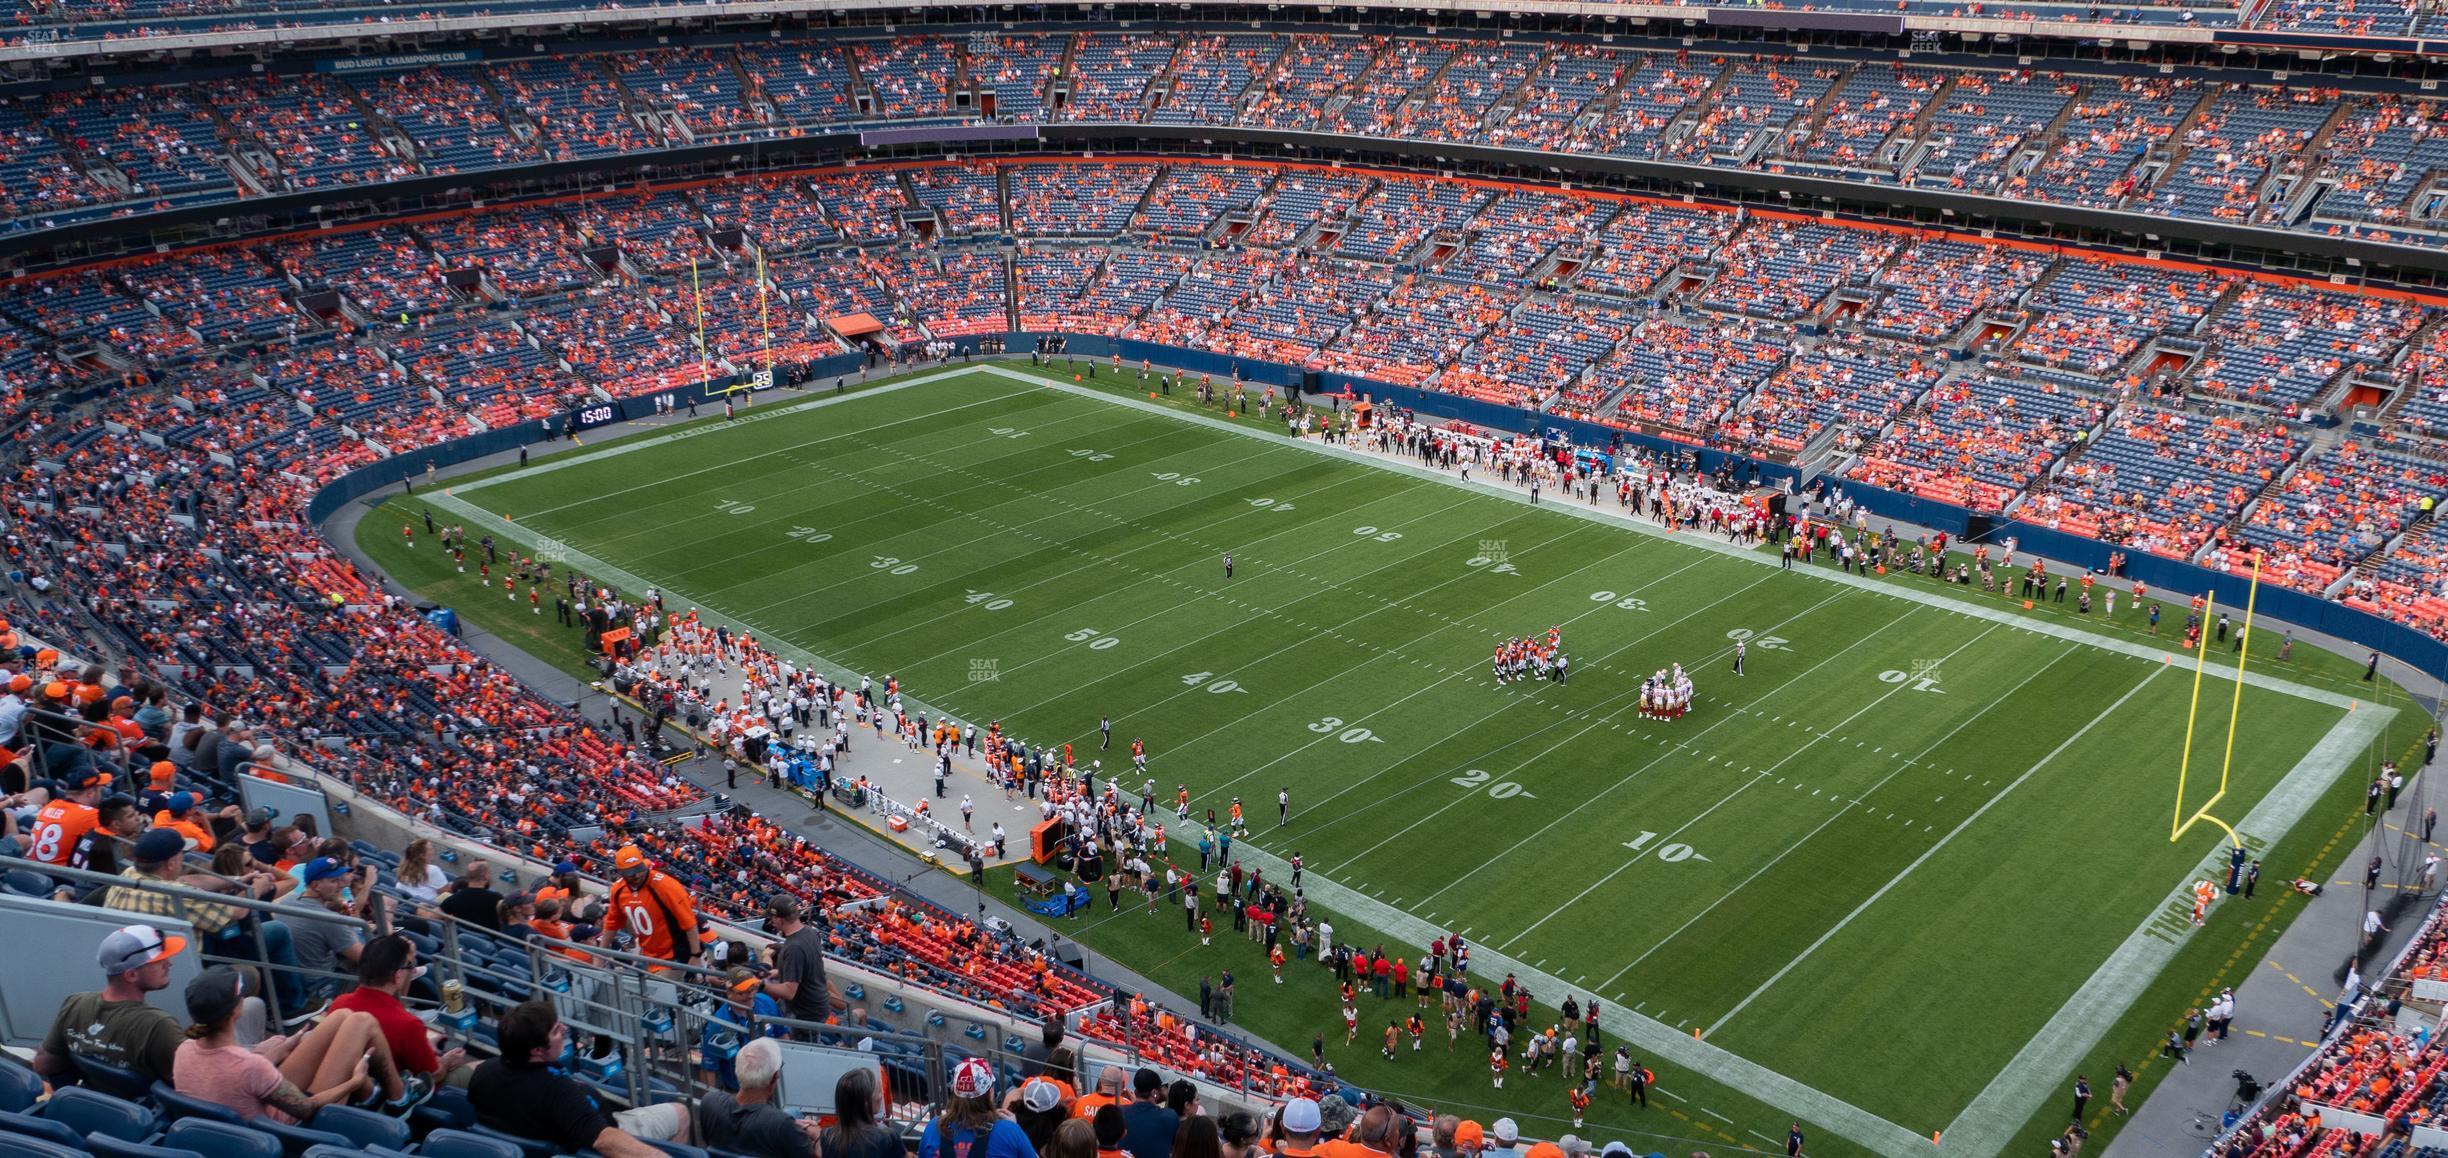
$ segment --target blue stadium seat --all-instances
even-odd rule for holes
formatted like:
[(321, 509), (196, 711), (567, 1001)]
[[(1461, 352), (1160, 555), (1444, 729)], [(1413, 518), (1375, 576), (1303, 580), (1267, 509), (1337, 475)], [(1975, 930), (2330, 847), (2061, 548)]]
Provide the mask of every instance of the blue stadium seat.
[(526, 1158), (554, 1158), (558, 1151), (557, 1145), (551, 1141), (525, 1138), (479, 1123), (471, 1128), (472, 1134), (516, 1147)]
[(155, 1082), (149, 1090), (150, 1100), (162, 1108), (165, 1118), (173, 1122), (188, 1118), (200, 1118), (235, 1125), (243, 1125), (243, 1118), (234, 1110), (221, 1104), (178, 1092), (166, 1082)]
[(0, 1158), (84, 1158), (84, 1152), (79, 1149), (24, 1135), (0, 1133)]
[(84, 1137), (74, 1129), (62, 1123), (28, 1114), (0, 1113), (0, 1134), (35, 1138), (76, 1149), (81, 1149)]
[(104, 1062), (89, 1055), (79, 1053), (72, 1055), (84, 1087), (126, 1101), (139, 1102), (149, 1094), (151, 1083), (134, 1070)]
[(429, 1099), (413, 1111), (410, 1118), (412, 1131), (422, 1137), (443, 1130), (463, 1130), (475, 1124), (477, 1115), (463, 1090), (448, 1087), (434, 1091)]
[(198, 1117), (189, 1117), (174, 1122), (163, 1138), (163, 1144), (174, 1148), (190, 1150), (209, 1158), (282, 1158), (282, 1146), (280, 1140), (267, 1133), (244, 1126)]
[(129, 1142), (141, 1142), (153, 1136), (158, 1130), (157, 1115), (144, 1106), (89, 1089), (73, 1087), (58, 1091), (38, 1112), (38, 1116), (68, 1126), (83, 1135), (106, 1134)]
[(20, 1113), (30, 1110), (43, 1094), (44, 1080), (30, 1068), (9, 1059), (0, 1061), (0, 1111)]
[(278, 1123), (265, 1118), (260, 1118), (249, 1122), (246, 1128), (264, 1133), (276, 1139), (287, 1158), (300, 1158), (307, 1150), (319, 1145), (329, 1145), (350, 1149), (356, 1148), (356, 1143), (348, 1136), (324, 1130)]
[(23, 869), (11, 869), (0, 875), (0, 893), (31, 897), (48, 897), (56, 886), (52, 878), (41, 873)]
[(672, 1158), (710, 1158), (706, 1150), (694, 1146), (648, 1139), (639, 1139), (645, 1144), (664, 1153)]
[(326, 1145), (317, 1145), (307, 1150), (303, 1158), (409, 1158), (405, 1152), (379, 1147), (349, 1148)]
[(328, 1105), (320, 1109), (308, 1124), (311, 1128), (347, 1136), (360, 1147), (404, 1150), (410, 1143), (410, 1127), (406, 1121), (353, 1107), (340, 1105)]
[(456, 1129), (441, 1129), (429, 1134), (418, 1147), (418, 1154), (426, 1158), (523, 1158), (523, 1152), (519, 1146), (504, 1140)]
[(86, 1140), (85, 1148), (97, 1158), (202, 1158), (196, 1152), (138, 1142), (123, 1141), (107, 1135), (94, 1135)]

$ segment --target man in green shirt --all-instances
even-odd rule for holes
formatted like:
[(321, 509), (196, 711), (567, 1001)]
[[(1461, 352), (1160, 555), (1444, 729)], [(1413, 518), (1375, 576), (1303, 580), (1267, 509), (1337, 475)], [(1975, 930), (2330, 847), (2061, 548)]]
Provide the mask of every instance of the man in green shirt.
[(185, 949), (186, 939), (147, 925), (131, 925), (113, 931), (101, 941), (97, 961), (107, 981), (101, 992), (76, 994), (64, 1002), (32, 1061), (36, 1071), (57, 1082), (77, 1075), (75, 1058), (80, 1056), (134, 1071), (149, 1081), (171, 1081), (176, 1050), (183, 1037), (183, 1027), (173, 1015), (146, 1003), (146, 994), (168, 987), (172, 958)]

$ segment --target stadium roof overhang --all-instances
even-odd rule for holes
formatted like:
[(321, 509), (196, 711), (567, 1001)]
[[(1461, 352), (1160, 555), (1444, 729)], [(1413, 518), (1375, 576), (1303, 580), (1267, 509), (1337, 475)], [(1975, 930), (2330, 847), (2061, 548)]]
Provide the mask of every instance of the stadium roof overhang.
[[(561, 36), (643, 25), (747, 21), (936, 10), (963, 15), (977, 11), (973, 0), (709, 0), (705, 2), (501, 13), (480, 11), (474, 2), (465, 13), (451, 13), (446, 2), (434, 14), (404, 19), (386, 14), (379, 23), (302, 24), (294, 27), (217, 31), (112, 26), (106, 36), (74, 34), (0, 47), (0, 64), (211, 53), (316, 51), (340, 47), (384, 46), (533, 32)], [(1935, 32), (2012, 39), (2026, 37), (2176, 45), (2250, 44), (2263, 49), (2324, 48), (2341, 51), (2448, 55), (2448, 41), (2245, 32), (2185, 24), (2127, 24), (2082, 20), (2026, 19), (1578, 0), (1508, 0), (1501, 8), (1507, 17), (1584, 19), (1610, 24), (1666, 23), (1677, 27), (1755, 28), (1888, 34)], [(1490, 14), (1486, 0), (1340, 0), (1328, 7), (1475, 19)]]

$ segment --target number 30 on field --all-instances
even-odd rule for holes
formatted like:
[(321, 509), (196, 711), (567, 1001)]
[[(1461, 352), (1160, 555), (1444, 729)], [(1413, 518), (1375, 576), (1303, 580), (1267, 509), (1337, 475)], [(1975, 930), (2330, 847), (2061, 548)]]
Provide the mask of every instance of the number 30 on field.
[(1327, 716), (1307, 726), (1309, 730), (1322, 736), (1332, 736), (1347, 744), (1373, 742), (1384, 743), (1383, 739), (1374, 735), (1370, 729), (1363, 727), (1344, 728), (1345, 722), (1342, 718)]

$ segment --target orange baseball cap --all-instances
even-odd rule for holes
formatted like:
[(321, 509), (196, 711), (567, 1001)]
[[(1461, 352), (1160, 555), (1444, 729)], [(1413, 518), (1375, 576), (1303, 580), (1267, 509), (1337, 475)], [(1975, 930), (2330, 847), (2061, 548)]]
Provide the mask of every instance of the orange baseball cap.
[(1457, 1126), (1455, 1134), (1455, 1143), (1457, 1147), (1479, 1148), (1484, 1142), (1484, 1132), (1482, 1126), (1475, 1121), (1465, 1120)]
[(150, 775), (152, 785), (157, 788), (165, 787), (174, 782), (177, 771), (176, 765), (168, 761), (158, 761), (151, 766)]
[(614, 868), (622, 870), (644, 866), (647, 860), (641, 851), (634, 845), (625, 845), (617, 851), (614, 858)]
[(33, 682), (31, 677), (22, 673), (13, 676), (9, 682), (9, 691), (14, 692), (23, 692), (31, 689)]
[(75, 701), (79, 703), (88, 703), (102, 700), (106, 693), (104, 689), (98, 686), (89, 684), (79, 684), (75, 690), (74, 695)]
[(1525, 1158), (1565, 1158), (1565, 1154), (1561, 1147), (1552, 1142), (1539, 1142), (1530, 1147), (1526, 1153)]
[(34, 660), (38, 667), (49, 668), (56, 664), (60, 657), (58, 651), (49, 648), (45, 648), (38, 651)]
[(67, 684), (56, 680), (46, 683), (43, 689), (43, 695), (50, 699), (65, 699), (69, 694), (69, 688)]

